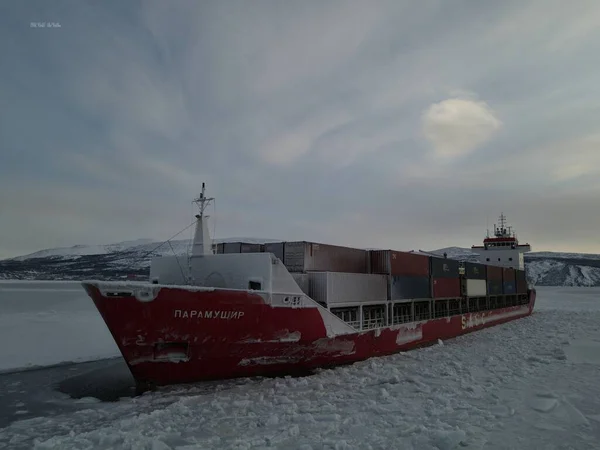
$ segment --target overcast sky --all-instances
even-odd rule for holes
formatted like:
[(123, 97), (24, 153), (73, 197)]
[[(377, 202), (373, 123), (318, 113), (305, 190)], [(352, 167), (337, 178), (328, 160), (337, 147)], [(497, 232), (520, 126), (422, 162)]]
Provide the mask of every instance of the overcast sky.
[(538, 250), (600, 252), (600, 0), (483, 1), (441, 0), (405, 1), (261, 1), (31, 1), (3, 1), (0, 10), (0, 257), (9, 257), (51, 247), (109, 243), (138, 238), (166, 239), (191, 223), (191, 202), (205, 180), (210, 194), (216, 197), (216, 237), (248, 236), (406, 250), (478, 245), (502, 210), (521, 238)]

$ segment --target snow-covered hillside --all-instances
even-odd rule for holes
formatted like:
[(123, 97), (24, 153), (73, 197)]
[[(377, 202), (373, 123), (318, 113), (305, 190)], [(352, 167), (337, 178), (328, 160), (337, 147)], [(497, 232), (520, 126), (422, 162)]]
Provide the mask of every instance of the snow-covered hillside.
[[(147, 277), (152, 256), (184, 256), (189, 253), (191, 246), (191, 239), (174, 240), (167, 242), (158, 242), (145, 239), (135, 241), (131, 241), (108, 245), (94, 246), (77, 246), (65, 248), (49, 249), (18, 257), (0, 261), (0, 279), (47, 280), (114, 279), (130, 277)], [(214, 239), (214, 243), (229, 242), (263, 243), (276, 241), (271, 239), (239, 237), (238, 238)]]
[(526, 266), (529, 278), (534, 284), (552, 286), (600, 286), (600, 267), (570, 263), (568, 260), (562, 261), (551, 259), (536, 258), (526, 262)]
[[(136, 251), (141, 253), (153, 251), (156, 247), (160, 245), (158, 252), (172, 254), (169, 244), (155, 241), (151, 239), (137, 239), (139, 240), (125, 241), (114, 244), (102, 245), (77, 245), (70, 247), (64, 247), (42, 250), (29, 254), (12, 258), (10, 260), (21, 261), (34, 258), (59, 257), (71, 257), (106, 254), (130, 251)], [(186, 254), (191, 244), (191, 239), (171, 240), (170, 242), (174, 249), (176, 254), (181, 255)], [(272, 239), (240, 238), (214, 239), (215, 243), (239, 241), (249, 243), (259, 243), (272, 242), (276, 241)]]
[[(549, 286), (600, 286), (600, 255), (590, 254), (544, 252), (531, 252), (525, 254), (525, 265), (529, 281), (534, 285)], [(478, 261), (477, 254), (470, 249), (458, 247), (449, 247), (432, 251), (429, 253), (440, 255), (446, 253), (448, 258), (457, 259), (464, 261)]]

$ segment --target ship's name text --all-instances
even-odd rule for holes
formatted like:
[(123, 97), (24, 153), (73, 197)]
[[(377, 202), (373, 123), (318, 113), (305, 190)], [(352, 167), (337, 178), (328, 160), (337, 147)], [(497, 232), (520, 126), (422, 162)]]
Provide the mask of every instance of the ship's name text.
[(214, 319), (231, 320), (235, 320), (239, 319), (243, 317), (245, 313), (242, 311), (226, 311), (204, 310), (174, 310), (174, 318), (188, 318), (192, 319), (196, 318), (203, 319)]

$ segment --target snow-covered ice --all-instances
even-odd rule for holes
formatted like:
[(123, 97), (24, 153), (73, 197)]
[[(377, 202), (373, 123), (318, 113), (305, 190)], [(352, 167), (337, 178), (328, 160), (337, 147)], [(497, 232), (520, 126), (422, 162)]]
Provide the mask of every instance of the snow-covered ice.
[(0, 431), (0, 448), (69, 449), (268, 449), (460, 449), (597, 449), (600, 437), (600, 364), (593, 349), (600, 344), (600, 288), (539, 288), (536, 313), (530, 317), (454, 339), (427, 348), (370, 360), (300, 378), (246, 379), (172, 387), (114, 403), (101, 403), (86, 398), (77, 412), (15, 422)]
[(19, 281), (0, 281), (0, 360), (0, 372), (70, 362), (78, 362), (118, 356), (118, 349), (92, 301), (78, 282)]

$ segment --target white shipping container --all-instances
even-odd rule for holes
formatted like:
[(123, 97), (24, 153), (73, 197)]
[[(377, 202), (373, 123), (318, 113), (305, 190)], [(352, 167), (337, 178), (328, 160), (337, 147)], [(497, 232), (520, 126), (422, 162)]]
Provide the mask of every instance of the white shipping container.
[(344, 273), (345, 272), (309, 272), (309, 281), (310, 297), (318, 302), (330, 305), (335, 304), (368, 302), (379, 301), (387, 301), (388, 289), (388, 275), (376, 274)]
[(474, 279), (466, 279), (466, 295), (469, 297), (482, 296), (486, 296), (487, 292), (487, 285), (486, 280)]

